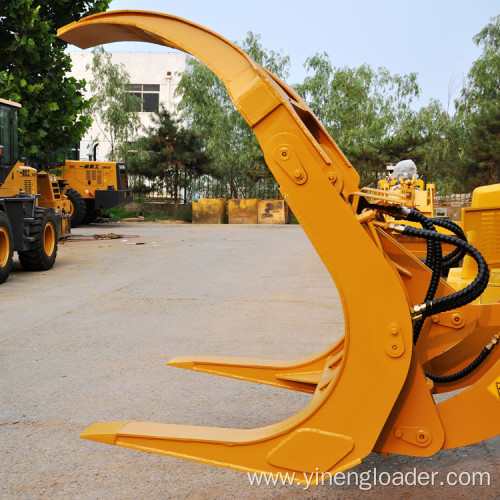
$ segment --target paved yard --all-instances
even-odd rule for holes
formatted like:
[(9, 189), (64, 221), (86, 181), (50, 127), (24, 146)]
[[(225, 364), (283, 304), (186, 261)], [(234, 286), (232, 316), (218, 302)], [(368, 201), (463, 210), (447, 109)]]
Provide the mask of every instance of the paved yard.
[[(465, 448), (442, 452), (428, 459), (371, 454), (355, 471), (368, 475), (400, 472), (439, 472), (439, 482), (434, 486), (382, 486), (366, 480), (362, 489), (355, 485), (327, 485), (305, 489), (301, 486), (251, 486), (246, 474), (168, 457), (139, 452), (79, 439), (78, 434), (92, 422), (135, 420), (246, 428), (270, 424), (292, 415), (307, 405), (311, 396), (165, 366), (171, 356), (205, 354), (291, 359), (320, 351), (344, 333), (340, 302), (328, 274), (299, 226), (202, 226), (178, 224), (106, 224), (74, 229), (75, 240), (61, 244), (55, 269), (42, 273), (25, 273), (17, 263), (8, 281), (0, 287), (0, 495), (4, 498), (76, 498), (80, 499), (187, 498), (376, 498), (394, 496), (409, 498), (500, 498), (499, 438)], [(449, 473), (489, 472), (491, 486), (440, 485)], [(125, 236), (116, 240), (93, 240), (92, 235), (114, 232)]]

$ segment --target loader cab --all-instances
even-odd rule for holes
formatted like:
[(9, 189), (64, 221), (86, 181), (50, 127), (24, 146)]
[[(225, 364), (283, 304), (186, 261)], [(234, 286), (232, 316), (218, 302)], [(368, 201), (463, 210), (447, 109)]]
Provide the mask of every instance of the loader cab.
[(0, 185), (3, 183), (18, 159), (18, 109), (22, 106), (12, 101), (5, 100), (0, 98)]

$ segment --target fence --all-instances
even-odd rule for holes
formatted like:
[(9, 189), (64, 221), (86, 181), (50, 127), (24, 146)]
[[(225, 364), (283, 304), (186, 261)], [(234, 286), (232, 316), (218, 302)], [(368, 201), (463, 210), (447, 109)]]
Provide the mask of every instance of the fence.
[(452, 194), (448, 195), (436, 194), (434, 204), (437, 206), (456, 206), (460, 207), (465, 206), (470, 206), (472, 199), (472, 193), (463, 193), (459, 194)]
[[(276, 199), (279, 195), (278, 185), (274, 178), (267, 178), (254, 181), (248, 178), (234, 180), (218, 179), (207, 175), (199, 177), (181, 176), (177, 194), (178, 203), (189, 203), (192, 198), (247, 198)], [(139, 198), (144, 201), (173, 201), (175, 197), (172, 187), (158, 181), (153, 181), (137, 176), (128, 174), (129, 186), (133, 191), (135, 198)]]

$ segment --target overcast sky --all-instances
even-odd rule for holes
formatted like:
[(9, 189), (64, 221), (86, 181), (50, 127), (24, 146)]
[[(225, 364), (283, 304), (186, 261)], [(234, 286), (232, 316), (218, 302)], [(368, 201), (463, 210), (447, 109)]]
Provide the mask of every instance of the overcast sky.
[[(418, 105), (425, 106), (432, 97), (438, 99), (447, 107), (450, 85), (453, 90), (452, 98), (456, 98), (472, 63), (481, 53), (471, 39), (493, 18), (500, 13), (500, 0), (494, 0), (321, 0), (310, 1), (304, 0), (190, 0), (172, 1), (148, 0), (112, 0), (109, 10), (136, 9), (163, 12), (184, 18), (207, 27), (232, 41), (242, 41), (248, 31), (261, 35), (261, 42), (264, 48), (282, 52), (291, 58), (290, 83), (301, 82), (306, 74), (303, 66), (306, 59), (316, 53), (327, 52), (334, 66), (357, 66), (366, 63), (374, 67), (384, 66), (393, 73), (406, 74), (417, 71), (422, 94)], [(171, 50), (150, 44), (107, 44), (107, 51), (148, 51)]]

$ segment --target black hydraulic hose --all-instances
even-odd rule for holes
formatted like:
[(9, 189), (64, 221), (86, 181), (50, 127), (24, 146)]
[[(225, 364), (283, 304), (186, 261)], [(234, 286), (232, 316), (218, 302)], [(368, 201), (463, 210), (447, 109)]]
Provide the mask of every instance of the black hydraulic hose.
[[(425, 318), (431, 315), (460, 307), (471, 302), (481, 295), (488, 283), (489, 277), (489, 270), (485, 260), (479, 251), (469, 244), (464, 233), (460, 227), (453, 222), (437, 218), (428, 218), (416, 210), (405, 207), (395, 207), (392, 211), (389, 206), (383, 209), (392, 215), (420, 223), (424, 229), (420, 229), (405, 225), (390, 223), (388, 228), (397, 230), (402, 234), (426, 239), (428, 251), (426, 263), (433, 271), (433, 276), (427, 292), (425, 302), (415, 308), (422, 316), (415, 322), (413, 340), (416, 345)], [(476, 260), (478, 267), (477, 277), (465, 288), (450, 295), (433, 300), (437, 287), (442, 268), (448, 268), (461, 260), (466, 253)], [(496, 334), (491, 341), (471, 363), (461, 370), (453, 374), (440, 376), (425, 372), (426, 377), (437, 383), (448, 383), (456, 381), (468, 375), (478, 367), (486, 359), (500, 339), (500, 335)], [(457, 247), (444, 259), (442, 258), (441, 243), (447, 243)], [(455, 236), (439, 233), (435, 230), (434, 225), (446, 228), (455, 234)], [(439, 271), (437, 280), (433, 277)]]
[(465, 250), (466, 253), (476, 260), (478, 267), (478, 272), (476, 278), (465, 288), (447, 296), (428, 301), (418, 306), (424, 318), (431, 315), (460, 307), (471, 302), (481, 295), (488, 283), (489, 277), (489, 270), (485, 260), (478, 250), (467, 242), (450, 235), (443, 234), (438, 232), (415, 228), (410, 226), (390, 224), (389, 227), (397, 230), (403, 234), (416, 237), (435, 240), (457, 246)]
[[(427, 239), (427, 248), (426, 265), (431, 269), (432, 273), (431, 278), (424, 301), (429, 301), (433, 299), (437, 290), (442, 270), (442, 253), (440, 241)], [(435, 231), (434, 226), (430, 219), (415, 209), (403, 206), (382, 206), (371, 204), (368, 206), (373, 209), (385, 212), (396, 218), (400, 218), (419, 223), (423, 228), (431, 231)], [(417, 326), (418, 331), (422, 325)]]
[[(425, 301), (432, 300), (435, 296), (441, 275), (442, 265), (442, 255), (441, 242), (438, 240), (427, 239), (427, 252), (426, 265), (432, 270), (432, 274), (425, 299)], [(420, 223), (424, 229), (431, 231), (436, 231), (431, 220), (417, 210), (411, 208), (407, 216), (407, 220)]]
[(480, 354), (467, 366), (461, 370), (453, 374), (440, 376), (432, 374), (425, 372), (425, 376), (437, 383), (447, 383), (456, 381), (468, 375), (478, 367), (488, 356), (491, 352), (493, 348), (498, 344), (499, 335), (495, 335), (492, 339), (488, 345), (484, 347)]
[[(437, 240), (426, 239), (427, 247), (426, 265), (431, 269), (432, 273), (424, 301), (431, 301), (435, 296), (441, 275), (442, 271), (442, 253), (441, 242)], [(436, 231), (434, 226), (431, 220), (417, 210), (413, 209), (409, 209), (409, 213), (407, 215), (407, 220), (417, 222), (425, 229), (432, 231)], [(417, 343), (424, 321), (424, 317), (421, 319), (415, 322), (413, 330), (413, 341), (415, 345)]]
[[(464, 241), (468, 241), (467, 240), (466, 236), (461, 227), (455, 223), (449, 220), (440, 218), (428, 218), (433, 224), (447, 229), (455, 234), (459, 238)], [(466, 252), (462, 249), (457, 246), (454, 250), (444, 257), (442, 265), (443, 269), (448, 269), (457, 265), (464, 256)]]
[[(435, 239), (455, 245), (460, 248), (476, 260), (478, 267), (478, 272), (476, 277), (472, 283), (467, 287), (446, 297), (441, 297), (435, 300), (427, 301), (421, 305), (422, 318), (415, 323), (414, 328), (414, 343), (417, 342), (420, 329), (415, 329), (415, 327), (421, 327), (424, 319), (430, 315), (460, 307), (472, 301), (481, 295), (488, 283), (489, 277), (489, 270), (485, 260), (479, 251), (467, 242), (452, 236), (427, 230), (414, 228), (409, 226), (401, 226), (401, 233), (413, 236)], [(493, 337), (491, 341), (471, 363), (461, 370), (453, 374), (440, 376), (425, 372), (426, 377), (437, 383), (448, 383), (456, 381), (468, 375), (484, 362), (493, 349), (498, 343), (500, 335), (498, 334)]]

